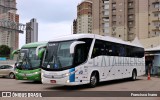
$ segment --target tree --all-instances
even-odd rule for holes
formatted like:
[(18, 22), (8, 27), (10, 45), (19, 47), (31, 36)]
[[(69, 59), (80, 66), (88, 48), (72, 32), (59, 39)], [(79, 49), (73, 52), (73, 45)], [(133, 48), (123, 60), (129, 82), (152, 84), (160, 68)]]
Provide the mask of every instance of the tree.
[(0, 48), (0, 56), (3, 57), (9, 57), (10, 53), (10, 48), (6, 45), (1, 45)]

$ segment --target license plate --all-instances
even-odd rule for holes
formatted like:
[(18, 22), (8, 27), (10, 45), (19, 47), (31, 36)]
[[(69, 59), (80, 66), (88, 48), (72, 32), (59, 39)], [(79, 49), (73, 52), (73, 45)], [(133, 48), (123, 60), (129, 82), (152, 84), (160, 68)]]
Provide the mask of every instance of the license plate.
[(56, 83), (56, 80), (50, 80), (51, 83)]
[(25, 79), (27, 79), (27, 77), (22, 78)]

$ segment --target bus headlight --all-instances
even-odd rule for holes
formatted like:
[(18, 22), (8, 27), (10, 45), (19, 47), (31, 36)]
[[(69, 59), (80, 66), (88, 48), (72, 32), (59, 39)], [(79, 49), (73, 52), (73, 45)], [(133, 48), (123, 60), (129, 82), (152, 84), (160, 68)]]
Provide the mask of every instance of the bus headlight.
[(67, 80), (66, 83), (70, 83), (70, 80)]
[(42, 76), (45, 74), (42, 72), (41, 75)]
[(66, 77), (70, 75), (70, 73), (66, 73), (62, 76), (65, 77)]
[(38, 74), (38, 72), (33, 73), (36, 74)]

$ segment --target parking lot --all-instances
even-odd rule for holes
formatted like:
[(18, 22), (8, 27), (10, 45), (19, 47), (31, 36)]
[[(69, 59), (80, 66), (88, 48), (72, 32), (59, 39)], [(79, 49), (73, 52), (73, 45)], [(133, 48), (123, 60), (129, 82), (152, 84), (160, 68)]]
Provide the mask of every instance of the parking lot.
[[(24, 81), (12, 79), (2, 78), (0, 78), (0, 90), (3, 91), (67, 91), (65, 92), (70, 91), (160, 91), (160, 78), (156, 77), (151, 77), (151, 80), (147, 80), (147, 77), (143, 76), (144, 77), (137, 77), (139, 78), (135, 81), (131, 81), (127, 79), (111, 81), (104, 82), (99, 84), (96, 88), (88, 88), (88, 86), (87, 85), (77, 86), (59, 86), (55, 85), (41, 84), (40, 82)], [(141, 97), (141, 100), (160, 100), (160, 98), (156, 97), (153, 98), (149, 97), (144, 97), (146, 98)], [(119, 99), (132, 100), (136, 100), (138, 99), (136, 96), (136, 99), (131, 97), (127, 99), (127, 97), (123, 97), (125, 98), (121, 98)], [(106, 100), (106, 97), (101, 98), (97, 98), (97, 99), (89, 97), (89, 99), (95, 100), (99, 99)], [(71, 100), (72, 99), (74, 100), (75, 98), (75, 97), (73, 98), (73, 97), (69, 99), (69, 98), (61, 97), (62, 100), (63, 98)], [(109, 97), (109, 99), (113, 100), (117, 100), (118, 99)], [(59, 99), (57, 96), (54, 100)], [(45, 98), (41, 98), (39, 99), (43, 99)], [(51, 99), (49, 98), (48, 98), (46, 99)], [(79, 97), (78, 99), (80, 99)]]

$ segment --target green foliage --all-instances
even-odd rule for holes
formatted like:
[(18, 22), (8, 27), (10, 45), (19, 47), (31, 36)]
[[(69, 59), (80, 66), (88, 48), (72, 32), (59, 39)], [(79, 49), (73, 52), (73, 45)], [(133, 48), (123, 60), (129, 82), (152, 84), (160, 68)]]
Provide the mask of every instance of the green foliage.
[(10, 53), (10, 48), (6, 45), (1, 45), (0, 48), (0, 57), (9, 57)]

